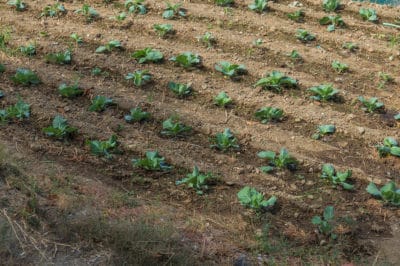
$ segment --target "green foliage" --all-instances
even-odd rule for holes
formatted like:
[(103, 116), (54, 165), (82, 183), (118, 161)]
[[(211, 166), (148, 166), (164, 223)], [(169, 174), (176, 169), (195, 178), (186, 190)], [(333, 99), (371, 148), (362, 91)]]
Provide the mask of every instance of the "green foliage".
[(382, 199), (385, 202), (391, 204), (395, 206), (400, 206), (400, 188), (396, 188), (396, 186), (395, 182), (391, 181), (381, 187), (380, 191), (373, 182), (371, 182), (366, 189), (368, 193), (369, 193), (375, 197)]
[(133, 167), (137, 168), (141, 168), (150, 171), (168, 171), (172, 169), (172, 166), (170, 166), (166, 163), (164, 158), (159, 155), (157, 151), (147, 151), (146, 153), (146, 157), (142, 159), (132, 159), (132, 161)]
[(113, 17), (110, 18), (116, 20), (119, 22), (121, 22), (125, 20), (127, 16), (128, 15), (124, 12), (122, 12), (117, 15)]
[(177, 181), (176, 180), (176, 185), (187, 184), (188, 188), (193, 188), (195, 189), (197, 194), (202, 195), (203, 195), (204, 191), (208, 190), (208, 186), (211, 182), (215, 181), (215, 177), (210, 173), (205, 174), (201, 173), (200, 172), (197, 166), (194, 166), (193, 172), (186, 175), (186, 177), (181, 180)]
[(238, 150), (239, 148), (238, 141), (229, 128), (227, 128), (221, 133), (217, 133), (215, 137), (209, 140), (213, 143), (210, 147), (215, 148), (224, 152), (225, 152), (229, 150)]
[(91, 104), (88, 110), (90, 111), (94, 111), (99, 112), (104, 111), (108, 106), (115, 105), (115, 104), (112, 99), (108, 98), (104, 96), (96, 96), (91, 100)]
[(385, 85), (389, 83), (393, 83), (394, 82), (394, 78), (389, 74), (384, 72), (379, 72), (378, 75), (380, 81), (378, 87), (380, 89), (384, 88)]
[(336, 27), (343, 27), (346, 25), (340, 15), (331, 15), (330, 16), (326, 16), (320, 19), (319, 21), (320, 25), (328, 25), (327, 30), (327, 31), (331, 32), (335, 30)]
[(14, 83), (18, 84), (27, 85), (35, 85), (40, 83), (41, 82), (38, 76), (32, 71), (28, 69), (22, 68), (17, 68), (16, 73), (15, 75), (11, 77), (11, 79)]
[(261, 123), (265, 124), (271, 121), (280, 121), (282, 118), (284, 114), (283, 110), (278, 108), (272, 107), (263, 107), (261, 108), (255, 112), (255, 118), (260, 121), (261, 121)]
[(390, 137), (386, 137), (383, 142), (383, 145), (377, 145), (376, 147), (378, 151), (380, 157), (384, 157), (390, 154), (397, 157), (400, 157), (400, 147), (398, 143), (394, 138)]
[(63, 83), (58, 87), (58, 91), (61, 96), (64, 97), (69, 98), (73, 98), (82, 95), (84, 91), (79, 87), (77, 82), (73, 83), (75, 84), (69, 85)]
[(268, 6), (268, 1), (266, 0), (253, 0), (254, 2), (249, 5), (248, 6), (249, 9), (256, 12), (260, 13), (265, 12)]
[(124, 120), (128, 123), (139, 122), (150, 119), (150, 113), (143, 111), (140, 107), (136, 107), (136, 108), (131, 109), (129, 114), (124, 116)]
[(287, 14), (287, 17), (292, 20), (299, 23), (304, 21), (305, 14), (303, 10), (297, 10), (297, 11), (290, 13)]
[(71, 39), (77, 44), (82, 44), (83, 42), (83, 40), (81, 36), (80, 36), (76, 33), (72, 33), (70, 36)]
[(4, 97), (5, 95), (3, 91), (1, 89), (0, 91), (0, 99)]
[(99, 46), (95, 51), (97, 53), (103, 53), (110, 52), (116, 48), (122, 50), (120, 49), (124, 49), (123, 48), (120, 42), (121, 41), (116, 40), (112, 40), (107, 43), (107, 44), (103, 46)]
[(35, 44), (29, 44), (25, 46), (20, 46), (19, 49), (22, 54), (26, 56), (32, 56), (36, 55), (36, 48)]
[(154, 24), (153, 27), (157, 34), (161, 37), (166, 37), (167, 35), (171, 35), (175, 32), (172, 25), (170, 24)]
[(359, 49), (358, 45), (354, 43), (350, 42), (346, 42), (341, 46), (346, 49), (347, 49), (352, 52), (357, 51), (355, 50)]
[(334, 232), (334, 227), (333, 223), (334, 215), (334, 207), (332, 206), (327, 206), (324, 211), (323, 216), (323, 217), (318, 216), (314, 216), (312, 219), (311, 223), (318, 226), (318, 231), (327, 237), (329, 237), (336, 240), (337, 236)]
[(283, 169), (285, 168), (291, 171), (295, 171), (297, 168), (298, 163), (296, 159), (290, 155), (286, 149), (285, 148), (281, 148), (279, 155), (272, 151), (262, 151), (257, 154), (259, 158), (268, 160), (268, 165), (266, 166), (262, 166), (260, 169), (265, 173), (271, 172), (272, 171), (276, 168)]
[(162, 61), (164, 57), (163, 58), (163, 54), (159, 51), (148, 47), (147, 48), (143, 48), (145, 49), (135, 51), (131, 56), (137, 60), (138, 60), (138, 63), (142, 64), (148, 62), (154, 62), (154, 63)]
[(69, 50), (68, 50), (64, 52), (52, 53), (51, 53), (45, 56), (45, 58), (46, 62), (50, 63), (63, 65), (64, 64), (70, 64), (72, 59), (71, 51)]
[(139, 87), (142, 86), (147, 83), (152, 79), (152, 75), (146, 70), (138, 70), (133, 73), (128, 73), (125, 77), (126, 80), (132, 80), (134, 84), (134, 85)]
[(19, 11), (25, 11), (27, 7), (25, 3), (21, 0), (11, 0), (6, 3), (9, 5), (15, 7), (16, 10)]
[(11, 38), (11, 30), (9, 29), (3, 29), (0, 33), (0, 50), (7, 51), (7, 45), (9, 41)]
[(329, 164), (324, 164), (322, 167), (322, 171), (321, 178), (328, 179), (332, 182), (335, 186), (338, 185), (342, 186), (345, 190), (351, 190), (355, 187), (354, 186), (346, 182), (347, 179), (351, 178), (352, 174), (352, 171), (350, 170), (343, 172), (336, 171), (333, 165)]
[(192, 92), (191, 84), (186, 84), (171, 82), (168, 83), (168, 88), (177, 96), (181, 98), (184, 97), (188, 96), (193, 93)]
[(186, 15), (186, 10), (180, 7), (183, 5), (181, 3), (173, 4), (166, 2), (167, 7), (166, 8), (163, 13), (162, 16), (164, 19), (173, 19), (179, 17), (185, 17)]
[(77, 129), (73, 127), (69, 126), (66, 119), (59, 115), (56, 115), (53, 120), (52, 125), (43, 129), (43, 131), (47, 136), (56, 138), (57, 139), (63, 139), (72, 137), (73, 134), (76, 133)]
[(339, 62), (340, 61), (334, 60), (331, 65), (333, 69), (339, 73), (341, 73), (346, 72), (349, 68), (347, 64)]
[(371, 8), (360, 8), (359, 13), (363, 20), (367, 20), (371, 22), (377, 23), (378, 21), (378, 17), (375, 10)]
[(381, 110), (384, 108), (384, 104), (381, 102), (379, 102), (378, 98), (374, 97), (372, 97), (369, 99), (368, 100), (363, 97), (364, 96), (359, 96), (358, 99), (362, 104), (363, 106), (361, 109), (366, 112), (372, 113), (376, 111)]
[(256, 46), (260, 46), (263, 42), (264, 41), (260, 38), (257, 38), (259, 39), (255, 39), (253, 42), (253, 45)]
[(253, 86), (260, 86), (265, 89), (275, 91), (273, 92), (281, 93), (283, 89), (284, 88), (294, 88), (298, 85), (296, 80), (287, 76), (286, 76), (282, 73), (278, 71), (272, 71), (269, 75), (257, 81), (257, 83)]
[(317, 132), (316, 133), (312, 135), (312, 138), (317, 140), (321, 138), (326, 135), (334, 134), (336, 130), (336, 127), (333, 125), (321, 125), (317, 128)]
[(189, 68), (199, 66), (201, 65), (201, 60), (200, 56), (191, 52), (185, 52), (183, 53), (178, 55), (178, 56), (170, 58), (170, 60), (176, 63), (185, 68)]
[(212, 48), (216, 42), (216, 40), (214, 36), (210, 32), (206, 32), (204, 35), (200, 36), (197, 37), (198, 41), (202, 43), (208, 47), (206, 48)]
[(104, 141), (95, 140), (91, 141), (87, 141), (88, 146), (89, 144), (90, 152), (93, 154), (100, 157), (102, 156), (106, 158), (107, 159), (111, 159), (113, 158), (112, 154), (114, 154), (119, 153), (118, 146), (117, 137), (116, 135), (112, 135), (108, 140)]
[(89, 5), (87, 4), (83, 4), (82, 8), (75, 11), (74, 13), (78, 14), (82, 14), (86, 19), (89, 23), (90, 22), (95, 19), (99, 17), (99, 13), (93, 8)]
[(399, 113), (395, 115), (394, 114), (394, 119), (398, 121), (400, 121), (400, 113)]
[(215, 0), (215, 4), (219, 6), (230, 6), (234, 5), (235, 1), (233, 0)]
[(255, 188), (251, 188), (251, 187), (246, 186), (240, 190), (237, 194), (240, 203), (245, 206), (249, 208), (251, 208), (257, 211), (261, 211), (270, 209), (274, 206), (277, 200), (278, 199), (274, 196), (271, 197), (267, 200), (265, 200), (264, 195), (256, 190)]
[(315, 86), (308, 89), (308, 91), (309, 91), (314, 94), (311, 98), (312, 99), (319, 101), (332, 101), (336, 99), (337, 95), (340, 92), (336, 89), (334, 89), (332, 84), (320, 84), (322, 85)]
[(296, 38), (305, 43), (308, 42), (315, 40), (315, 35), (311, 33), (310, 33), (306, 30), (302, 29), (298, 29), (296, 34)]
[(43, 10), (40, 16), (43, 17), (43, 16), (48, 17), (55, 17), (59, 15), (61, 12), (61, 14), (65, 14), (67, 12), (64, 6), (65, 5), (63, 5), (59, 3), (55, 3), (54, 5), (47, 5)]
[(23, 100), (19, 99), (17, 103), (5, 109), (1, 109), (0, 112), (0, 123), (5, 123), (13, 119), (23, 120), (25, 118), (29, 118), (30, 116), (30, 105), (24, 102)]
[(220, 107), (226, 107), (230, 104), (232, 103), (232, 99), (225, 93), (227, 92), (221, 91), (213, 100), (215, 105), (219, 106)]
[(337, 10), (340, 6), (340, 0), (323, 0), (322, 6), (324, 11), (329, 12), (333, 12)]
[(162, 135), (170, 137), (179, 137), (184, 135), (190, 132), (193, 129), (189, 126), (187, 126), (181, 123), (174, 118), (169, 118), (162, 123), (162, 128), (163, 128), (161, 132)]
[(301, 61), (302, 59), (301, 55), (299, 54), (297, 50), (292, 50), (290, 54), (287, 55), (291, 58), (289, 59), (291, 59), (295, 61)]
[(245, 66), (244, 65), (232, 64), (228, 62), (224, 61), (220, 61), (219, 63), (215, 65), (215, 69), (220, 72), (224, 75), (230, 77), (231, 79), (235, 78), (240, 75), (243, 75), (247, 73), (247, 70)]
[(145, 4), (143, 4), (144, 0), (126, 0), (124, 4), (125, 9), (128, 10), (128, 11), (131, 15), (132, 13), (145, 14), (147, 13), (147, 10)]
[(6, 69), (4, 65), (2, 64), (0, 64), (0, 73), (6, 72), (5, 71)]

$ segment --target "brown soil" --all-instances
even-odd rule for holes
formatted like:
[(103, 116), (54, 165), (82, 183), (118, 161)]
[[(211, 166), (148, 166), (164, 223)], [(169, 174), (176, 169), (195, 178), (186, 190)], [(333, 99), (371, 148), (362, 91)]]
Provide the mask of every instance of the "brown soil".
[[(47, 229), (56, 235), (57, 214), (67, 209), (78, 213), (90, 205), (110, 219), (136, 220), (149, 215), (158, 217), (150, 222), (170, 221), (198, 261), (211, 264), (230, 264), (243, 254), (251, 261), (295, 265), (307, 262), (322, 264), (351, 262), (355, 264), (400, 263), (394, 248), (398, 247), (400, 212), (371, 198), (365, 190), (370, 180), (380, 185), (392, 180), (400, 183), (400, 162), (398, 158), (379, 158), (374, 146), (390, 135), (400, 140), (399, 127), (391, 114), (399, 112), (400, 55), (399, 44), (390, 47), (388, 38), (399, 35), (397, 30), (362, 21), (358, 15), (359, 3), (344, 3), (344, 9), (339, 12), (347, 26), (329, 34), (317, 21), (325, 15), (319, 1), (303, 1), (306, 22), (298, 24), (286, 18), (286, 14), (299, 8), (288, 7), (291, 1), (269, 3), (269, 11), (263, 14), (254, 13), (246, 8), (250, 1), (237, 1), (233, 8), (218, 7), (211, 1), (184, 1), (189, 17), (170, 21), (161, 19), (164, 1), (146, 1), (150, 11), (145, 15), (134, 15), (119, 23), (108, 18), (120, 12), (123, 6), (116, 4), (105, 5), (102, 1), (88, 1), (102, 16), (91, 24), (72, 11), (81, 7), (81, 1), (65, 1), (67, 14), (58, 18), (38, 18), (45, 5), (54, 1), (29, 1), (28, 11), (18, 13), (4, 3), (0, 3), (0, 21), (3, 29), (12, 29), (9, 50), (0, 51), (0, 62), (6, 66), (6, 72), (0, 75), (1, 89), (7, 94), (0, 103), (4, 107), (16, 102), (19, 96), (31, 105), (31, 119), (1, 126), (1, 142), (16, 159), (22, 161), (23, 172), (40, 180), (38, 184), (48, 189), (41, 197), (39, 204), (47, 213), (38, 216), (49, 223)], [(273, 174), (263, 174), (257, 169), (265, 163), (255, 155), (262, 150), (278, 150), (284, 146), (301, 162), (298, 172), (279, 171)], [(279, 206), (273, 212), (260, 215), (248, 211), (238, 203), (236, 194), (245, 184), (254, 187), (267, 196), (277, 195)], [(178, 187), (174, 183), (191, 170), (195, 164), (203, 171), (218, 174), (222, 181), (203, 197), (182, 186)], [(320, 215), (327, 204), (335, 206), (339, 239), (324, 246), (310, 221), (313, 216)], [(254, 88), (254, 84), (262, 75), (276, 69), (300, 81), (300, 88), (279, 94)], [(142, 156), (149, 150), (158, 150), (175, 169), (167, 174), (153, 174), (131, 168), (130, 159)], [(323, 163), (333, 163), (338, 170), (352, 169), (355, 189), (352, 193), (332, 186), (320, 179), (320, 168)], [(42, 128), (48, 126), (55, 114), (62, 114), (80, 133), (68, 144), (52, 140), (42, 134)], [(123, 153), (108, 161), (91, 155), (85, 143), (88, 139), (107, 139), (113, 134), (117, 135)], [(210, 149), (209, 138), (229, 127), (239, 139), (240, 151), (223, 153)], [(184, 123), (193, 127), (193, 134), (183, 138), (170, 139), (160, 135), (162, 120), (176, 114)], [(341, 91), (342, 103), (320, 103), (311, 100), (306, 88), (329, 82)], [(214, 70), (214, 64), (222, 60), (244, 64), (250, 73), (235, 83)], [(185, 50), (200, 54), (203, 60), (203, 68), (186, 71), (167, 60)], [(282, 122), (263, 125), (253, 118), (254, 111), (263, 106), (274, 106), (284, 109), (286, 117)], [(141, 65), (129, 56), (133, 51), (150, 46), (161, 51), (166, 59), (163, 63)], [(28, 87), (15, 85), (9, 78), (19, 66), (35, 70), (42, 81), (40, 85)], [(365, 114), (355, 99), (360, 95), (379, 98), (385, 104), (386, 114)], [(65, 100), (57, 94), (57, 86), (63, 82), (73, 83), (76, 79), (85, 90), (85, 95), (73, 100)], [(154, 117), (149, 123), (126, 124), (122, 118), (130, 108), (140, 105)], [(138, 88), (123, 80), (126, 73), (145, 68), (154, 76), (151, 84)], [(88, 112), (89, 100), (98, 94), (113, 98), (119, 104), (101, 113)], [(179, 100), (166, 88), (169, 81), (192, 83), (196, 95)], [(52, 174), (60, 180), (72, 176), (72, 194), (50, 192), (46, 185)], [(46, 54), (65, 50), (72, 47), (73, 61), (71, 65), (47, 64), (43, 58)], [(110, 193), (133, 191), (139, 207), (115, 206), (109, 200)], [(287, 253), (260, 248), (259, 239), (265, 224), (269, 225), (269, 238), (277, 247), (285, 241)], [(113, 39), (121, 41), (126, 50), (103, 54), (94, 53), (95, 48)], [(335, 135), (319, 140), (310, 138), (320, 124), (334, 124), (338, 128)], [(231, 108), (223, 109), (213, 106), (212, 99), (219, 91), (224, 91), (235, 100)], [(154, 23), (171, 23), (177, 34), (164, 39), (157, 36), (152, 28)], [(38, 54), (30, 59), (10, 50), (34, 41)], [(390, 21), (400, 13), (398, 9), (373, 5), (383, 21)], [(308, 44), (300, 43), (294, 36), (299, 27), (316, 34), (317, 40)], [(211, 31), (217, 39), (215, 47), (207, 50), (195, 37)], [(338, 74), (330, 67), (333, 59), (349, 64), (349, 73)], [(379, 89), (378, 72), (388, 72), (396, 80)], [(86, 254), (100, 254), (102, 263), (107, 263), (110, 252), (99, 245)], [(73, 31), (84, 38), (83, 45), (71, 44), (69, 36)], [(295, 49), (303, 56), (304, 62), (292, 62), (287, 55)], [(350, 41), (357, 43), (360, 48), (355, 52), (344, 51), (342, 44)], [(98, 77), (92, 76), (90, 70), (97, 66), (109, 74)], [(93, 257), (74, 254), (73, 258), (88, 263)], [(50, 260), (69, 262), (67, 257), (56, 256)], [(263, 43), (256, 47), (251, 42), (262, 37)], [(87, 204), (83, 207), (76, 203), (77, 197)], [(11, 185), (6, 193), (11, 193), (16, 188)]]

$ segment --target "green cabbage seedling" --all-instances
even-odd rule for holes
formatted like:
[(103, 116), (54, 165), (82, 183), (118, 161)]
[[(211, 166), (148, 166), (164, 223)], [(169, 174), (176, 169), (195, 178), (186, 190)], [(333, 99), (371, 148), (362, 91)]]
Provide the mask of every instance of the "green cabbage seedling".
[(276, 204), (277, 199), (274, 195), (267, 200), (265, 200), (264, 195), (256, 190), (255, 188), (251, 188), (251, 187), (246, 186), (240, 190), (237, 194), (240, 203), (245, 206), (249, 208), (251, 208), (257, 211), (264, 211), (270, 209)]
[(200, 172), (197, 166), (194, 166), (193, 172), (189, 174), (184, 178), (182, 180), (176, 181), (176, 185), (187, 184), (188, 187), (191, 188), (195, 189), (197, 194), (201, 195), (208, 189), (211, 182), (215, 181), (215, 177), (210, 173), (205, 174)]
[(170, 171), (173, 167), (167, 164), (166, 165), (165, 158), (160, 156), (157, 151), (147, 151), (145, 156), (147, 156), (145, 158), (141, 159), (132, 159), (132, 161), (133, 167), (137, 168), (141, 168), (145, 170), (152, 171)]
[(314, 216), (311, 220), (312, 224), (319, 226), (318, 227), (319, 232), (328, 237), (332, 237), (331, 238), (336, 240), (337, 236), (334, 232), (334, 227), (333, 223), (334, 215), (334, 207), (332, 206), (327, 206), (324, 211), (323, 216), (323, 217), (318, 216)]
[(400, 188), (396, 188), (396, 186), (395, 182), (391, 181), (389, 182), (383, 186), (382, 186), (380, 190), (377, 187), (373, 182), (370, 183), (367, 188), (367, 192), (374, 196), (378, 198), (380, 198), (384, 201), (395, 206), (400, 206)]
[(328, 179), (335, 185), (340, 185), (346, 190), (351, 190), (355, 187), (354, 186), (346, 182), (347, 179), (351, 178), (352, 174), (352, 170), (348, 170), (344, 172), (340, 172), (336, 171), (333, 165), (329, 164), (324, 164), (322, 167), (322, 171), (321, 178)]

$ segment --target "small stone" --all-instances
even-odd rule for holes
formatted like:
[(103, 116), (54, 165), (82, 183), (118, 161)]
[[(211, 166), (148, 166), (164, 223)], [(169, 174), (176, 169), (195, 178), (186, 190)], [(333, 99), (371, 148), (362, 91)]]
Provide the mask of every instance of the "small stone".
[(359, 133), (360, 135), (361, 133), (361, 135), (365, 133), (365, 128), (363, 127), (357, 127), (357, 129)]
[(30, 146), (31, 149), (35, 152), (41, 151), (42, 150), (42, 146), (40, 144), (36, 143), (31, 143)]
[(312, 195), (307, 195), (307, 198), (310, 199), (314, 199), (314, 196)]
[(295, 122), (299, 123), (297, 122), (301, 122), (301, 119), (300, 118), (296, 118), (295, 121)]

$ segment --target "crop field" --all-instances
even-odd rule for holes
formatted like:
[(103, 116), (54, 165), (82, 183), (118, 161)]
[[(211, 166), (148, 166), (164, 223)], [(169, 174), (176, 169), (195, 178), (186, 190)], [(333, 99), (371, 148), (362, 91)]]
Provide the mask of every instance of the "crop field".
[(400, 227), (400, 8), (367, 3), (308, 0), (301, 1), (199, 0), (166, 3), (162, 1), (26, 1), (0, 1), (0, 255), (6, 265), (38, 264), (95, 265), (399, 265)]

